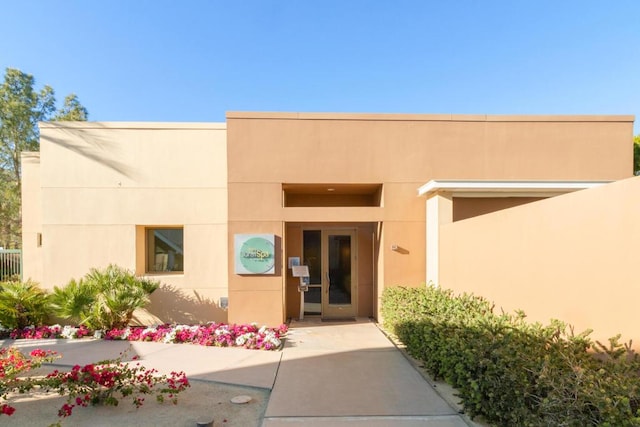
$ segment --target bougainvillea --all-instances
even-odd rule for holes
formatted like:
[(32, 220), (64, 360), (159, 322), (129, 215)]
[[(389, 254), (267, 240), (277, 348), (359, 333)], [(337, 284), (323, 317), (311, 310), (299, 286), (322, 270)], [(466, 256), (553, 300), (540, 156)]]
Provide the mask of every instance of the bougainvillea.
[[(33, 350), (28, 356), (13, 347), (0, 348), (0, 400), (6, 400), (9, 393), (16, 390), (21, 391), (28, 390), (32, 388), (25, 380), (18, 378), (18, 376), (31, 370), (39, 367), (46, 362), (51, 362), (58, 357), (55, 352), (38, 349)], [(7, 415), (11, 415), (15, 412), (15, 408), (5, 403), (0, 403), (0, 414)]]
[[(44, 362), (51, 362), (57, 355), (52, 351), (34, 350), (27, 356), (14, 347), (0, 349), (0, 399), (7, 400), (10, 393), (26, 393), (36, 388), (65, 396), (67, 400), (58, 411), (58, 416), (63, 418), (72, 415), (73, 408), (99, 404), (117, 406), (121, 398), (130, 398), (133, 405), (138, 408), (144, 404), (144, 395), (154, 394), (158, 402), (163, 402), (168, 399), (177, 405), (177, 395), (190, 386), (187, 378), (184, 372), (172, 372), (168, 375), (158, 375), (157, 370), (143, 367), (138, 363), (123, 363), (124, 352), (118, 358), (84, 366), (74, 365), (69, 372), (54, 371), (43, 377), (17, 376), (39, 366)], [(3, 402), (0, 406), (0, 414), (10, 416), (15, 412), (15, 408)]]

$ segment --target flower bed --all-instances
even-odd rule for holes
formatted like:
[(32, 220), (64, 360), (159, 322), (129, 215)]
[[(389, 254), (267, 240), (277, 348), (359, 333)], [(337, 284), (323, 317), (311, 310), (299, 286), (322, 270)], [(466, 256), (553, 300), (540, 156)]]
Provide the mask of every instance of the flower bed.
[(207, 346), (228, 347), (237, 347), (249, 349), (272, 350), (278, 350), (282, 344), (282, 339), (289, 328), (284, 324), (277, 328), (259, 327), (256, 323), (241, 325), (218, 323), (209, 323), (201, 325), (178, 325), (134, 326), (121, 329), (113, 329), (105, 331), (93, 331), (83, 326), (76, 327), (56, 325), (50, 326), (30, 327), (22, 329), (6, 330), (0, 330), (0, 337), (15, 339), (78, 338), (88, 337), (101, 338), (107, 340), (145, 341), (169, 343), (187, 343)]
[[(39, 367), (44, 363), (50, 363), (60, 356), (56, 352), (37, 349), (26, 355), (15, 347), (0, 348), (0, 415), (12, 416), (16, 409), (5, 401), (9, 400), (11, 395), (28, 393), (35, 389), (47, 391), (68, 397), (58, 412), (58, 416), (62, 418), (70, 416), (74, 408), (100, 404), (117, 406), (122, 399), (129, 398), (136, 409), (143, 405), (146, 395), (154, 395), (159, 404), (167, 400), (177, 405), (177, 395), (191, 386), (184, 372), (173, 372), (169, 375), (158, 375), (157, 370), (145, 368), (138, 363), (130, 364), (123, 362), (124, 353), (115, 359), (102, 361), (97, 364), (75, 365), (69, 373), (56, 370), (43, 377), (23, 376), (32, 369)], [(60, 422), (52, 425), (61, 425)]]

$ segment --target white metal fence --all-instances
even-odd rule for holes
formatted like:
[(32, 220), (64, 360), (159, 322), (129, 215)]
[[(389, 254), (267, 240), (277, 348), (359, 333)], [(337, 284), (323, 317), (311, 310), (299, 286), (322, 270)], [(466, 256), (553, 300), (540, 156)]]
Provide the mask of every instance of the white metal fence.
[(0, 281), (17, 280), (22, 280), (22, 251), (14, 249), (0, 249)]

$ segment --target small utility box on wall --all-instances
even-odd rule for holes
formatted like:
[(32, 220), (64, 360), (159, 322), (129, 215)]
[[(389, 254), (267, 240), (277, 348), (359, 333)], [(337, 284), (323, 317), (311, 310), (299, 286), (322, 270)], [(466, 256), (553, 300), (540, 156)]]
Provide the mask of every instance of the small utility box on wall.
[(271, 275), (275, 274), (275, 235), (271, 234), (236, 234), (234, 237), (234, 252), (235, 258), (234, 262), (236, 274), (249, 275)]

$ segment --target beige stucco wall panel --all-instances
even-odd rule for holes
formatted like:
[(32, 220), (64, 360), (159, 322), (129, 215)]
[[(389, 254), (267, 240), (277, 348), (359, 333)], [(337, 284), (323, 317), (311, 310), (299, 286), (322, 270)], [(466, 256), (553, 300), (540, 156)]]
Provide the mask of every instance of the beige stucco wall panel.
[[(285, 288), (286, 314), (286, 318), (299, 318), (300, 310), (300, 293), (298, 289), (300, 281), (298, 277), (293, 277), (292, 269), (286, 268)], [(302, 226), (298, 224), (287, 224), (285, 230), (285, 241), (286, 253), (284, 256), (283, 264), (288, 263), (288, 257), (300, 257), (303, 264), (304, 262), (302, 251), (303, 242), (302, 233)]]
[[(46, 161), (43, 165), (43, 185), (47, 187), (106, 187), (111, 188), (130, 187), (188, 188), (217, 187), (224, 186), (226, 181), (226, 132), (223, 126), (213, 124), (211, 129), (191, 129), (191, 124), (176, 124), (176, 129), (166, 129), (160, 124), (146, 124), (144, 128), (128, 128), (127, 124), (109, 123), (86, 123), (87, 128), (67, 124), (45, 123), (41, 126), (41, 152)], [(59, 168), (58, 165), (73, 165), (73, 167)]]
[(229, 323), (245, 323), (249, 321), (267, 325), (276, 326), (283, 322), (284, 314), (283, 295), (281, 290), (274, 291), (259, 289), (254, 289), (250, 291), (230, 290), (229, 301), (234, 305), (229, 307)]
[(513, 207), (525, 204), (544, 199), (544, 197), (453, 197), (453, 221), (457, 221)]
[(158, 278), (163, 284), (150, 296), (150, 302), (145, 311), (149, 316), (140, 320), (143, 324), (166, 323), (193, 324), (210, 321), (223, 322), (228, 322), (227, 310), (220, 307), (220, 299), (227, 296), (227, 289), (213, 288), (189, 288), (179, 287), (170, 283), (170, 279)]
[(633, 250), (640, 238), (640, 229), (637, 225), (637, 219), (640, 215), (640, 178), (632, 178), (597, 188), (585, 190), (450, 224), (441, 228), (440, 285), (461, 292), (472, 292), (486, 297), (507, 310), (523, 309), (531, 320), (546, 322), (554, 317), (575, 325), (577, 330), (595, 329), (594, 337), (604, 339), (622, 332), (624, 339), (638, 340), (636, 324), (636, 302), (640, 296), (637, 284), (637, 261)]
[(358, 247), (358, 273), (357, 316), (362, 317), (369, 317), (374, 315), (373, 308), (374, 291), (375, 247), (374, 225), (370, 224), (362, 225), (358, 227), (357, 235), (358, 241), (357, 243)]
[[(394, 221), (388, 221), (384, 223), (385, 242), (382, 251), (384, 255), (384, 286), (416, 286), (425, 282), (425, 220), (413, 222), (407, 221), (402, 222)], [(391, 250), (394, 245), (398, 246), (396, 250)]]
[(252, 183), (239, 183), (229, 182), (228, 187), (229, 191), (228, 196), (228, 204), (229, 218), (238, 221), (273, 221), (282, 219), (282, 187), (281, 183), (262, 182)]
[(43, 223), (48, 224), (143, 224), (155, 225), (172, 224), (170, 225), (225, 223), (227, 217), (226, 192), (225, 188), (201, 189), (169, 189), (165, 188), (149, 189), (63, 188), (44, 188), (42, 196), (43, 203), (49, 208), (44, 213)]
[[(628, 153), (629, 133), (633, 127), (627, 123), (595, 122), (528, 122), (488, 122), (481, 143), (470, 141), (466, 155), (468, 159), (458, 164), (468, 163), (467, 177), (474, 179), (489, 179), (574, 180), (613, 180), (628, 177), (632, 171)], [(465, 177), (465, 172), (460, 170), (456, 177)]]
[(107, 225), (98, 227), (78, 225), (60, 225), (52, 226), (44, 224), (43, 229), (43, 272), (44, 276), (43, 285), (48, 288), (64, 285), (72, 278), (78, 279), (88, 273), (90, 268), (103, 268), (110, 264), (116, 264), (126, 269), (135, 270), (135, 227), (127, 225)]
[(33, 280), (37, 282), (42, 282), (43, 276), (42, 267), (42, 249), (39, 245), (39, 235), (42, 231), (42, 205), (40, 185), (41, 185), (40, 172), (40, 153), (22, 153), (21, 162), (23, 180), (21, 189), (22, 199), (22, 239), (23, 261), (23, 278)]
[(323, 207), (317, 208), (285, 208), (283, 212), (283, 219), (287, 222), (314, 222), (318, 223), (323, 222), (375, 222), (382, 221), (385, 216), (385, 208), (371, 207), (343, 207), (327, 208)]
[[(521, 121), (431, 121), (427, 118), (423, 120), (350, 120), (334, 114), (334, 120), (292, 119), (273, 120), (228, 118), (228, 130), (233, 140), (228, 149), (229, 159), (242, 159), (241, 164), (230, 169), (229, 182), (421, 182), (436, 177), (440, 179), (506, 179), (605, 180), (619, 179), (630, 176), (629, 144), (633, 120), (619, 122), (593, 121)], [(274, 161), (264, 161), (264, 156), (245, 156), (249, 153), (265, 152)], [(265, 141), (278, 141), (278, 144), (265, 144)]]
[(191, 224), (184, 227), (185, 250), (185, 270), (189, 283), (189, 287), (195, 288), (218, 289), (224, 290), (224, 297), (228, 288), (228, 277), (227, 270), (229, 254), (227, 243), (227, 224), (221, 224), (203, 225)]
[(423, 221), (425, 216), (424, 198), (417, 196), (417, 190), (422, 184), (415, 182), (408, 183), (384, 183), (384, 198), (385, 212), (384, 219), (392, 221)]
[[(228, 155), (230, 159), (242, 159), (242, 167), (229, 168), (229, 182), (269, 182), (314, 183), (337, 182), (345, 183), (362, 182), (376, 182), (370, 180), (380, 176), (371, 169), (383, 163), (376, 160), (372, 152), (366, 149), (367, 142), (358, 136), (358, 129), (363, 126), (357, 122), (333, 122), (331, 128), (334, 132), (329, 134), (325, 131), (326, 122), (309, 121), (229, 120), (228, 127), (233, 134), (234, 143), (229, 144)], [(242, 153), (264, 153), (264, 156), (247, 156)], [(353, 164), (358, 161), (358, 173), (354, 175)], [(264, 162), (265, 156), (269, 156), (274, 161)], [(278, 144), (265, 144), (265, 141), (278, 141)], [(362, 176), (363, 169), (372, 171)]]

